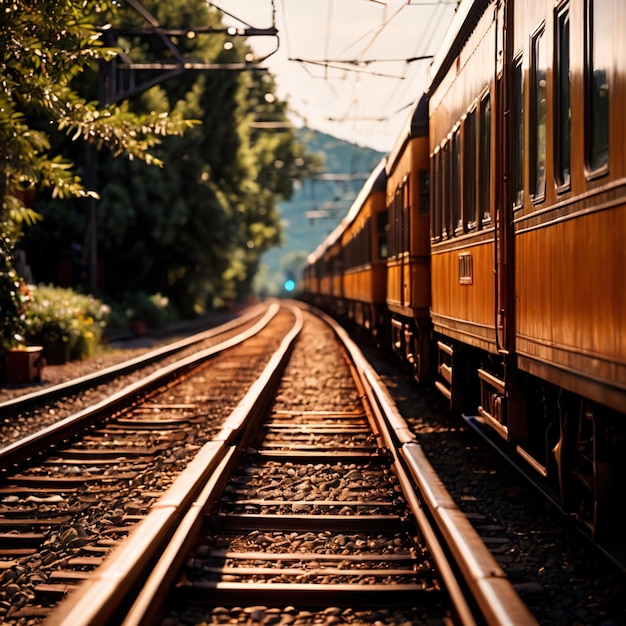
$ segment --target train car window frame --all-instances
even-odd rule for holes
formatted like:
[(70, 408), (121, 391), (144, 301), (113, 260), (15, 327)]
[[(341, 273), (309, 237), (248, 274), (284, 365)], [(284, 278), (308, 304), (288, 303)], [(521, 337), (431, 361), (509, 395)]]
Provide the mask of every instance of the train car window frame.
[(519, 54), (513, 61), (513, 112), (511, 158), (511, 162), (513, 205), (514, 210), (518, 210), (523, 207), (524, 197), (524, 174), (525, 156), (524, 133), (524, 97), (525, 93), (524, 86), (524, 71), (522, 54)]
[(410, 233), (411, 211), (410, 179), (410, 177), (408, 173), (403, 179), (402, 186), (402, 208), (402, 252), (410, 252)]
[(393, 257), (397, 257), (401, 250), (401, 240), (400, 236), (401, 224), (400, 225), (401, 215), (400, 205), (401, 199), (401, 191), (399, 187), (396, 187), (392, 203), (392, 211), (391, 215), (392, 221), (390, 230), (391, 240), (391, 253)]
[(438, 146), (434, 151), (431, 158), (432, 178), (435, 184), (435, 191), (431, 198), (431, 238), (433, 242), (441, 241), (441, 234), (442, 212), (441, 210), (442, 202), (441, 149)]
[(548, 114), (547, 99), (548, 94), (547, 83), (548, 68), (547, 63), (547, 45), (544, 21), (531, 36), (530, 53), (531, 53), (530, 80), (531, 95), (530, 118), (530, 167), (531, 181), (530, 188), (532, 201), (536, 204), (543, 202), (546, 196), (547, 169), (547, 112)]
[(389, 253), (388, 246), (388, 234), (389, 230), (388, 215), (388, 210), (382, 210), (378, 212), (376, 219), (377, 231), (377, 242), (378, 256), (380, 260), (387, 259)]
[(477, 210), (477, 144), (477, 116), (476, 105), (467, 113), (463, 127), (463, 170), (462, 174), (463, 180), (463, 218), (467, 232), (478, 228)]
[(373, 256), (372, 241), (372, 216), (370, 215), (366, 220), (362, 228), (357, 235), (356, 239), (357, 239), (356, 243), (358, 247), (355, 256), (358, 255), (358, 264), (361, 265), (371, 266), (374, 260)]
[(451, 142), (451, 204), (450, 208), (451, 230), (451, 236), (457, 236), (463, 233), (464, 227), (462, 212), (461, 183), (461, 139), (460, 124), (458, 124), (453, 131)]
[(554, 147), (554, 166), (556, 187), (558, 193), (563, 193), (571, 189), (571, 141), (572, 137), (571, 116), (571, 77), (570, 68), (571, 56), (569, 0), (565, 0), (555, 9), (554, 32), (554, 129), (553, 137)]
[(479, 148), (478, 171), (479, 199), (479, 210), (481, 213), (480, 225), (482, 229), (491, 223), (491, 203), (492, 199), (491, 180), (491, 143), (492, 139), (491, 124), (492, 119), (491, 102), (491, 95), (488, 90), (480, 99), (479, 118)]
[[(610, 61), (610, 53), (612, 42), (613, 25), (609, 15), (614, 6), (612, 2), (599, 3), (598, 0), (586, 0), (585, 7), (585, 161), (588, 180), (604, 175), (608, 172), (609, 158), (609, 142), (610, 114), (609, 109), (610, 87), (609, 83)], [(602, 61), (607, 61), (602, 71), (598, 67)], [(604, 54), (604, 59), (601, 51), (610, 50)], [(604, 76), (599, 75), (603, 70)]]
[(442, 217), (441, 221), (442, 231), (441, 235), (443, 239), (449, 239), (451, 230), (450, 227), (450, 215), (451, 193), (452, 188), (451, 183), (451, 157), (450, 142), (446, 141), (442, 147)]

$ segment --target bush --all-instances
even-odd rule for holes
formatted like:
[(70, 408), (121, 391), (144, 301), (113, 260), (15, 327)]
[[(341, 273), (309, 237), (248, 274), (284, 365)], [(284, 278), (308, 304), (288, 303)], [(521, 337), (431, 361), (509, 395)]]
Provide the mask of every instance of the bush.
[(160, 294), (148, 295), (143, 292), (123, 294), (121, 305), (124, 309), (128, 321), (142, 321), (150, 328), (158, 328), (167, 323), (175, 320), (177, 316), (168, 299)]
[(107, 326), (109, 307), (93, 296), (76, 293), (69, 289), (43, 285), (31, 287), (31, 297), (25, 309), (25, 325), (24, 336), (28, 343), (36, 343), (46, 346), (55, 345), (64, 347), (66, 357), (70, 360), (78, 360), (92, 356), (100, 344)]
[(9, 244), (8, 240), (0, 240), (0, 358), (2, 353), (20, 343), (24, 329), (24, 308), (28, 303), (29, 298), (28, 291), (15, 270), (12, 263), (12, 258), (7, 251)]

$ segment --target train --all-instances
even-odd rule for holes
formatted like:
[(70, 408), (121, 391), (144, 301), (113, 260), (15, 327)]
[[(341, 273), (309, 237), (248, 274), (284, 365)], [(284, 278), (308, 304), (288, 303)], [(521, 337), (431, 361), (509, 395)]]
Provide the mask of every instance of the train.
[(461, 0), (448, 33), (432, 63), (427, 90), (418, 98), (396, 143), (371, 174), (340, 224), (308, 257), (300, 278), (299, 297), (367, 333), (404, 360), (420, 383), (435, 386), (451, 415), (462, 415), (550, 492), (563, 511), (579, 523), (597, 543), (624, 551), (621, 497), (626, 475), (626, 165), (626, 4), (622, 0)]

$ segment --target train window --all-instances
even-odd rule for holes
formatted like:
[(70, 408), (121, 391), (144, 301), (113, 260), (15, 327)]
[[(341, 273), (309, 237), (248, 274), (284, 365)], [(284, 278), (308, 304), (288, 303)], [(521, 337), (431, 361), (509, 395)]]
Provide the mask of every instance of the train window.
[(410, 198), (410, 180), (408, 175), (403, 181), (402, 190), (402, 251), (410, 251), (410, 204), (411, 206)]
[(485, 225), (489, 223), (491, 219), (491, 182), (490, 178), (491, 166), (491, 108), (490, 95), (488, 94), (481, 100), (480, 113), (480, 133), (479, 156), (478, 166), (479, 170), (479, 192), (480, 208), (482, 215), (481, 223)]
[(524, 182), (523, 178), (524, 154), (524, 75), (522, 61), (520, 57), (514, 62), (513, 73), (513, 86), (514, 90), (513, 99), (513, 127), (512, 140), (511, 163), (513, 203), (516, 208), (520, 208), (523, 203)]
[(449, 142), (444, 145), (442, 150), (443, 172), (442, 215), (442, 238), (448, 238), (451, 232), (450, 217), (450, 213), (452, 189), (451, 180), (452, 176), (451, 153)]
[(463, 211), (465, 223), (468, 230), (475, 229), (477, 225), (476, 206), (476, 116), (476, 111), (474, 109), (468, 113), (464, 125), (463, 160)]
[(389, 234), (389, 254), (392, 256), (402, 253), (403, 250), (406, 250), (405, 243), (406, 216), (404, 215), (405, 199), (406, 190), (405, 189), (405, 181), (396, 188), (391, 208), (391, 212), (389, 216), (391, 223), (387, 231)]
[(402, 251), (402, 203), (403, 199), (402, 188), (400, 185), (396, 190), (394, 206), (394, 250), (395, 254), (400, 254)]
[(432, 200), (431, 225), (431, 235), (434, 240), (440, 239), (442, 230), (441, 223), (442, 191), (441, 158), (441, 151), (437, 150), (433, 155), (431, 159), (432, 177), (435, 183), (434, 192)]
[(360, 264), (371, 264), (373, 259), (373, 254), (371, 242), (372, 242), (372, 221), (370, 217), (366, 222), (363, 227), (358, 236), (358, 254), (360, 255), (358, 260)]
[(451, 193), (451, 235), (456, 234), (460, 234), (463, 230), (463, 223), (461, 213), (461, 205), (460, 188), (461, 176), (460, 172), (461, 166), (460, 131), (458, 128), (452, 137), (451, 156), (451, 184), (452, 188)]
[(344, 249), (345, 263), (345, 268), (350, 269), (359, 265), (359, 254), (361, 254), (358, 247), (361, 240), (360, 232), (353, 236), (350, 240), (347, 245)]
[(556, 27), (555, 38), (555, 83), (556, 87), (555, 100), (555, 123), (554, 127), (555, 133), (554, 139), (555, 151), (555, 170), (557, 178), (557, 185), (562, 189), (569, 188), (570, 182), (571, 121), (570, 67), (570, 26), (569, 7), (567, 2), (557, 10), (555, 22)]
[(613, 21), (616, 17), (615, 8), (612, 0), (587, 0), (586, 49), (585, 65), (586, 73), (586, 155), (588, 168), (593, 171), (604, 170), (608, 164), (609, 140), (609, 72), (612, 54), (614, 47), (612, 39)]
[(377, 215), (377, 226), (378, 248), (378, 255), (380, 259), (384, 259), (388, 257), (387, 238), (387, 233), (389, 229), (388, 218), (388, 211), (380, 211)]
[(540, 201), (545, 198), (546, 180), (546, 156), (547, 146), (546, 142), (547, 112), (547, 71), (545, 24), (534, 36), (531, 46), (531, 129), (530, 141), (531, 153), (531, 189), (533, 200)]
[(396, 233), (398, 216), (397, 218), (397, 204), (398, 192), (396, 188), (391, 204), (389, 216), (390, 221), (389, 234), (389, 252), (391, 256), (395, 256), (398, 251), (397, 237)]
[(546, 180), (546, 155), (547, 99), (547, 65), (545, 24), (532, 37), (531, 52), (531, 144), (531, 189), (534, 201), (540, 201), (545, 198)]

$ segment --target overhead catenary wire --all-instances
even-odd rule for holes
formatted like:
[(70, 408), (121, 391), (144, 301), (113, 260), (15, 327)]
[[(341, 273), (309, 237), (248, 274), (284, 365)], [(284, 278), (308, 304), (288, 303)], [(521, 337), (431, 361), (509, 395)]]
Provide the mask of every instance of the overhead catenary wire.
[[(278, 0), (276, 4), (274, 22), (281, 37), (279, 54), (270, 61), (270, 70), (276, 75), (278, 92), (286, 101), (291, 116), (304, 121), (306, 125), (338, 137), (361, 143), (361, 137), (370, 145), (384, 143), (383, 151), (389, 149), (405, 119), (404, 112), (419, 96), (427, 84), (431, 57), (437, 53), (438, 40), (442, 39), (458, 2), (454, 0), (350, 0), (303, 3), (299, 0)], [(269, 21), (270, 0), (215, 0), (218, 6), (248, 22)], [(253, 44), (258, 51), (263, 45), (263, 39), (256, 39)], [(234, 18), (226, 16), (231, 24)]]

